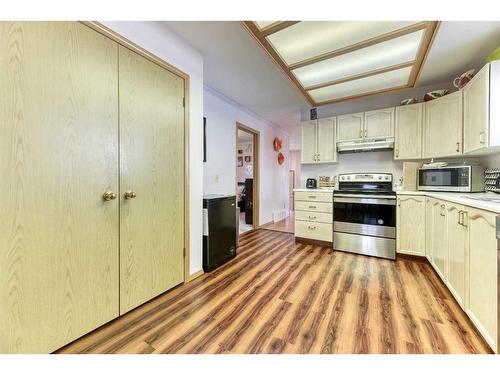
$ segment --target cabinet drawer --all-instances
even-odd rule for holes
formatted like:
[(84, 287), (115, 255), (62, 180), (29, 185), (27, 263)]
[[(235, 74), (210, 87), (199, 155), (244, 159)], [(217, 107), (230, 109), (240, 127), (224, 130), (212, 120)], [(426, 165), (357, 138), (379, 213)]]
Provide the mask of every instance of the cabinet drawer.
[(330, 213), (315, 212), (301, 211), (296, 211), (295, 214), (295, 219), (300, 220), (314, 222), (327, 223), (332, 224), (333, 222), (333, 215)]
[(333, 203), (317, 202), (296, 201), (295, 204), (295, 209), (299, 211), (306, 211), (317, 212), (332, 213), (333, 211)]
[(295, 220), (295, 236), (298, 237), (317, 240), (329, 242), (332, 242), (333, 230), (333, 224), (320, 223), (308, 221)]
[(310, 191), (312, 192), (304, 192), (300, 191), (294, 193), (295, 199), (295, 200), (299, 201), (320, 202), (333, 202), (333, 195), (332, 193), (322, 192)]

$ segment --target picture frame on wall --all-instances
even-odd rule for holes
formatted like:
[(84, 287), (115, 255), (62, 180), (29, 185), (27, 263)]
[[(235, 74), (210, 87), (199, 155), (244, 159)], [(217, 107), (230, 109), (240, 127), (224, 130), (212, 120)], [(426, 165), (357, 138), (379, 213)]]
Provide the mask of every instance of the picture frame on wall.
[(245, 161), (246, 163), (250, 163), (251, 161), (251, 156), (245, 156)]
[(243, 157), (241, 156), (239, 157), (238, 158), (238, 167), (243, 167)]
[(239, 151), (238, 149), (238, 154), (243, 154), (243, 150), (241, 148)]

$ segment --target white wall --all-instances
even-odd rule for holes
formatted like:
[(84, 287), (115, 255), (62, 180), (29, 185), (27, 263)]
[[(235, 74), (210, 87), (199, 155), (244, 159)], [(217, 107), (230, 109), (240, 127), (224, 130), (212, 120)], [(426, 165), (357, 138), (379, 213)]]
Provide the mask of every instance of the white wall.
[(295, 172), (295, 179), (294, 186), (298, 188), (299, 187), (301, 187), (301, 157), (300, 150), (290, 150), (290, 170), (294, 170)]
[[(204, 179), (203, 186), (204, 194), (235, 194), (236, 182), (236, 123), (239, 122), (260, 132), (259, 158), (260, 180), (260, 214), (259, 221), (261, 225), (271, 221), (273, 212), (282, 209), (288, 209), (289, 188), (288, 184), (289, 168), (289, 137), (284, 131), (270, 124), (247, 111), (236, 103), (211, 89), (205, 87), (204, 98), (204, 114), (207, 120), (207, 161), (204, 166)], [(277, 162), (277, 153), (273, 148), (273, 139), (277, 136), (283, 139), (282, 151), (285, 156), (285, 163), (280, 166)]]
[(189, 234), (190, 258), (190, 273), (193, 274), (202, 269), (202, 198), (203, 192), (202, 188), (203, 176), (203, 59), (200, 53), (186, 43), (162, 22), (126, 21), (114, 21), (101, 23), (189, 75), (190, 79), (189, 94), (189, 175), (190, 189), (189, 193), (190, 213), (190, 230)]

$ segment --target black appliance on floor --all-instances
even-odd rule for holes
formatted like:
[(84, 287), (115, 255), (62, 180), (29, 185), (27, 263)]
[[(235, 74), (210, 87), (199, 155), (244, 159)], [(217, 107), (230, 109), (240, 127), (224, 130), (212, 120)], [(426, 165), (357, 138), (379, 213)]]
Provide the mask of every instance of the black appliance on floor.
[(247, 178), (245, 181), (245, 223), (251, 225), (253, 225), (253, 178)]
[(213, 270), (232, 259), (236, 256), (237, 225), (236, 220), (236, 196), (232, 195), (208, 195), (203, 197), (203, 271), (208, 272)]

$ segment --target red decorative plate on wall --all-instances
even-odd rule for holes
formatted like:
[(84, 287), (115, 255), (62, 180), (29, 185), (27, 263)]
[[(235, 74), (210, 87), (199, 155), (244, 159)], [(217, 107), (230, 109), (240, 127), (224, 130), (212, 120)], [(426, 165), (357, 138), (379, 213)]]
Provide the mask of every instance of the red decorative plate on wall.
[(273, 141), (273, 147), (275, 151), (279, 152), (281, 150), (282, 144), (282, 140), (280, 138), (276, 137), (275, 137)]
[(281, 165), (284, 163), (285, 159), (284, 155), (280, 152), (279, 151), (278, 158), (278, 164)]

